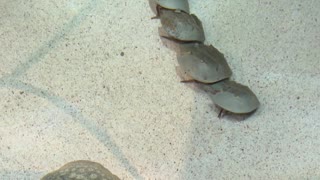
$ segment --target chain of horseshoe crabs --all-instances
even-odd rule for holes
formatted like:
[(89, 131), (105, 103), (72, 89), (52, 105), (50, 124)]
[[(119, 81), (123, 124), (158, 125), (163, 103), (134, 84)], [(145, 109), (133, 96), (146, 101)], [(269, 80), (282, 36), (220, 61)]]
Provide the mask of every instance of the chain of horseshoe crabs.
[(190, 13), (188, 1), (186, 0), (149, 0), (149, 5), (156, 16), (151, 19), (160, 19), (162, 27), (159, 28), (159, 35), (164, 38), (168, 39), (177, 44), (178, 47), (176, 52), (179, 66), (177, 69), (183, 82), (193, 82), (210, 95), (211, 100), (221, 109), (219, 116), (220, 117), (222, 112), (225, 111), (238, 114), (246, 114), (255, 111), (259, 106), (259, 101), (255, 94), (246, 86), (231, 80), (230, 79), (232, 72), (223, 54), (213, 46), (204, 44), (205, 36), (202, 23), (196, 15)]

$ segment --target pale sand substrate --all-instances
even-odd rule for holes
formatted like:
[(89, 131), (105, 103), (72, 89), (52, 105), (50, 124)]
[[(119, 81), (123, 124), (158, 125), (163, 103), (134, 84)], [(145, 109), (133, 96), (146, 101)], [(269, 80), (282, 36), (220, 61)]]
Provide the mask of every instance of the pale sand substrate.
[(233, 79), (250, 87), (260, 99), (261, 106), (256, 113), (242, 121), (242, 117), (228, 115), (221, 119), (217, 118), (218, 111), (206, 94), (195, 89), (190, 85), (182, 84), (174, 69), (177, 64), (174, 51), (164, 45), (158, 35), (159, 20), (150, 20), (153, 15), (147, 1), (128, 0), (124, 1), (102, 0), (59, 0), (55, 1), (43, 0), (21, 1), (1, 0), (0, 6), (0, 179), (36, 179), (68, 162), (83, 159), (99, 162), (122, 179), (293, 179), (320, 178), (320, 73), (320, 0), (300, 0), (260, 1), (240, 0), (190, 1), (191, 12), (197, 15), (203, 23), (206, 35), (206, 44), (212, 44), (225, 55), (233, 71)]

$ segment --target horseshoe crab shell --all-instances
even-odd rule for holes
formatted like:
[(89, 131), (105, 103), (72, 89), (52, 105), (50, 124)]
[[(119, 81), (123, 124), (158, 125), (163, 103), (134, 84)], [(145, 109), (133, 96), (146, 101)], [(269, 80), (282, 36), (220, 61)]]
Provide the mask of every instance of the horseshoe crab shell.
[(83, 179), (97, 179), (116, 180), (120, 180), (117, 176), (113, 175), (108, 169), (104, 168), (101, 164), (94, 162), (83, 160), (79, 160), (81, 161), (76, 161), (70, 162), (66, 164), (59, 169), (48, 174), (44, 176), (41, 180), (62, 180), (66, 179), (70, 180)]
[(149, 0), (149, 4), (153, 12), (157, 15), (158, 15), (157, 5), (167, 9), (178, 10), (180, 10), (189, 13), (189, 7), (188, 0)]
[(233, 81), (228, 80), (224, 80), (224, 81), (219, 82), (209, 85), (205, 85), (205, 83), (202, 87), (204, 90), (208, 92), (210, 97), (215, 104), (219, 106), (223, 109), (233, 113), (241, 114), (245, 113), (249, 113), (255, 110), (259, 107), (259, 101), (255, 94), (246, 86), (240, 84)]
[(163, 31), (160, 31), (160, 36), (165, 37), (169, 39), (174, 39), (180, 41), (187, 41), (204, 42), (205, 38), (203, 27), (201, 21), (194, 15), (186, 13), (181, 11), (179, 12), (171, 10), (164, 9), (160, 9), (160, 15), (159, 15), (161, 22)]
[(180, 53), (177, 58), (180, 66), (183, 71), (192, 78), (197, 81), (204, 83), (212, 83), (220, 81), (228, 78), (232, 76), (232, 72), (223, 54), (218, 51), (218, 50), (211, 45), (209, 46), (196, 43), (191, 44), (180, 44)]

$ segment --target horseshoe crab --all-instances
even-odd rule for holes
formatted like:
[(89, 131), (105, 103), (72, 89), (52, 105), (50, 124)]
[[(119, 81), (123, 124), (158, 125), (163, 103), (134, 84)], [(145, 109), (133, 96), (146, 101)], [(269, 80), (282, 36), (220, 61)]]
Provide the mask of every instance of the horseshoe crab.
[(209, 93), (209, 95), (213, 102), (224, 110), (237, 114), (244, 114), (252, 112), (258, 108), (260, 104), (258, 99), (256, 96), (248, 87), (231, 80), (225, 80), (210, 85), (204, 84), (200, 85), (200, 88)]
[(228, 78), (232, 76), (232, 72), (223, 54), (219, 52), (216, 48), (211, 45), (209, 46), (202, 44), (195, 43), (189, 44), (180, 44), (180, 52), (177, 57), (179, 65), (184, 72), (194, 80), (204, 83), (212, 83), (220, 81)]
[(149, 4), (152, 10), (157, 16), (159, 15), (158, 6), (160, 6), (167, 9), (175, 10), (179, 10), (183, 11), (187, 13), (189, 13), (189, 7), (188, 0), (149, 0)]
[(176, 11), (165, 9), (160, 8), (159, 11), (159, 16), (161, 21), (162, 27), (159, 32), (160, 36), (170, 39), (179, 40), (177, 41), (194, 42), (204, 42), (205, 38), (203, 27), (201, 21), (194, 15), (190, 14), (180, 11)]
[(66, 164), (59, 169), (48, 174), (44, 176), (41, 180), (74, 180), (81, 179), (88, 180), (92, 179), (107, 180), (120, 180), (117, 176), (113, 175), (109, 170), (105, 168), (100, 164), (95, 162), (83, 160), (79, 160), (81, 161), (76, 161), (70, 162)]

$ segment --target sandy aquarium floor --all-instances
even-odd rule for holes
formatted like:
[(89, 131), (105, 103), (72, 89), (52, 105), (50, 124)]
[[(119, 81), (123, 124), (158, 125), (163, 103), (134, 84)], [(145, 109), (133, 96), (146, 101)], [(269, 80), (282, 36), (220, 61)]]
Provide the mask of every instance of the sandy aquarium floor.
[(207, 95), (190, 85), (181, 83), (175, 69), (177, 56), (158, 36), (159, 21), (150, 19), (153, 15), (147, 1), (127, 0), (120, 1), (108, 0), (0, 0), (0, 179), (37, 179), (68, 162), (81, 159), (99, 162), (122, 179), (289, 179), (320, 179), (320, 0), (208, 0), (204, 1), (190, 0), (191, 12), (197, 15), (205, 28), (206, 44), (212, 44), (224, 54), (233, 71), (232, 79), (249, 86), (259, 98), (261, 106), (254, 114), (246, 118), (228, 115), (221, 119), (217, 118), (218, 111)]

